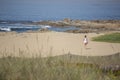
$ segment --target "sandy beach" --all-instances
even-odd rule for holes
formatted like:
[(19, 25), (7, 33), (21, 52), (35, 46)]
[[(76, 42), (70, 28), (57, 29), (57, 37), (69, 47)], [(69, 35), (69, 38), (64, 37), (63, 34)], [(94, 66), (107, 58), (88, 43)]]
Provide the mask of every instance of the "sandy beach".
[[(99, 42), (91, 41), (91, 38), (96, 36), (103, 35), (103, 33), (98, 34), (94, 33), (89, 33), (85, 34), (86, 33), (79, 34), (69, 33), (59, 32), (55, 32), (49, 31), (51, 32), (46, 32), (40, 33), (42, 32), (30, 33), (15, 33), (11, 32), (7, 33), (3, 32), (0, 33), (0, 56), (13, 56), (20, 57), (18, 56), (31, 57), (41, 56), (43, 57), (50, 56), (54, 56), (66, 54), (72, 54), (86, 56), (102, 56), (114, 54), (118, 52), (120, 52), (120, 44), (118, 43), (113, 43)], [(89, 40), (89, 42), (86, 49), (83, 43), (83, 41), (84, 35), (87, 35)]]

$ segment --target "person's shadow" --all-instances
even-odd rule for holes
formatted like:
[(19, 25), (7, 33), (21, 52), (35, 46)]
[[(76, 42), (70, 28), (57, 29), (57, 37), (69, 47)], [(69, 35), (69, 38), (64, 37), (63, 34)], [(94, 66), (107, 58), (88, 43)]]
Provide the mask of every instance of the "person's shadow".
[(86, 50), (90, 50), (92, 48), (86, 48)]

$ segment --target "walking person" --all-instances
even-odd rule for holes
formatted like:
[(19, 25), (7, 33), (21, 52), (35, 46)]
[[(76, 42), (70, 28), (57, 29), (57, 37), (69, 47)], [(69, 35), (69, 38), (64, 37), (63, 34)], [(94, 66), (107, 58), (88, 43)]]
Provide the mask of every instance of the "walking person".
[(85, 34), (83, 42), (85, 46), (85, 49), (88, 43), (88, 39), (86, 35)]

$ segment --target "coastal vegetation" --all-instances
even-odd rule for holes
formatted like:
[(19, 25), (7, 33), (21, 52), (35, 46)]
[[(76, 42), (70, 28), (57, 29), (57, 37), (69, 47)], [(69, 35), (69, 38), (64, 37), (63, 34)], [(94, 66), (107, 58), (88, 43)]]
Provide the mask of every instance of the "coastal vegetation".
[(119, 65), (120, 57), (120, 53), (115, 54), (115, 55), (94, 57), (87, 57), (83, 56), (73, 55), (69, 53), (64, 55), (52, 57), (43, 57), (45, 58), (39, 57), (28, 58), (18, 57), (10, 57), (12, 56), (4, 57), (0, 58), (0, 80), (119, 80), (120, 78), (120, 63)]
[(107, 34), (96, 37), (93, 38), (93, 41), (97, 41), (106, 42), (116, 43), (120, 43), (120, 33), (110, 33), (112, 34)]

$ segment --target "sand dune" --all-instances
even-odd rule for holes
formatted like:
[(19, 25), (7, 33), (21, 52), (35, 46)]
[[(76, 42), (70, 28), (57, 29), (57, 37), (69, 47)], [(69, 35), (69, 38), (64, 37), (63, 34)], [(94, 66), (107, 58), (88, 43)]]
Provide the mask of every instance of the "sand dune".
[[(3, 33), (1, 31), (0, 36), (0, 56), (8, 56), (10, 55), (19, 57), (20, 56), (28, 57), (37, 56), (43, 56), (41, 57), (52, 56), (61, 55), (71, 53), (69, 54), (74, 54), (86, 56), (102, 56), (114, 54), (118, 52), (120, 52), (120, 45), (119, 43), (115, 43), (97, 42), (91, 41), (91, 39), (92, 37), (102, 35), (102, 33), (100, 34), (93, 33), (83, 34), (63, 33), (65, 32), (54, 32), (36, 33)], [(87, 35), (89, 40), (89, 43), (86, 49), (84, 46), (83, 41), (84, 35)]]

